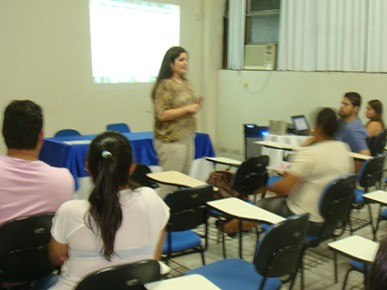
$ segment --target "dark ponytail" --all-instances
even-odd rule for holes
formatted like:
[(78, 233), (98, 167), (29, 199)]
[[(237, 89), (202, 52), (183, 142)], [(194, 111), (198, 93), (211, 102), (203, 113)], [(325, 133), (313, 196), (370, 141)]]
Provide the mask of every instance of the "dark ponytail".
[(119, 198), (119, 190), (129, 186), (129, 169), (132, 162), (132, 150), (128, 139), (118, 133), (109, 131), (98, 135), (92, 142), (90, 146), (88, 158), (88, 167), (95, 186), (91, 193), (89, 198), (90, 206), (90, 213), (87, 219), (87, 225), (102, 238), (103, 245), (101, 252), (109, 262), (115, 253), (114, 248), (116, 233), (121, 225), (123, 216)]

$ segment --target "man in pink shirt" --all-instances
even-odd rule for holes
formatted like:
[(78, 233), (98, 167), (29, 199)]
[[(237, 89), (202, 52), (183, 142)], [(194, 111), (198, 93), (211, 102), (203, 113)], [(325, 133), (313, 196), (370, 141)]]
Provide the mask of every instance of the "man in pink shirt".
[(75, 187), (73, 177), (67, 169), (51, 167), (38, 159), (43, 142), (43, 116), (41, 107), (33, 102), (28, 100), (17, 100), (10, 103), (5, 110), (4, 115), (2, 132), (7, 148), (7, 156), (0, 156), (0, 224), (19, 217), (32, 215), (42, 213), (55, 212), (59, 205), (68, 200), (72, 199)]

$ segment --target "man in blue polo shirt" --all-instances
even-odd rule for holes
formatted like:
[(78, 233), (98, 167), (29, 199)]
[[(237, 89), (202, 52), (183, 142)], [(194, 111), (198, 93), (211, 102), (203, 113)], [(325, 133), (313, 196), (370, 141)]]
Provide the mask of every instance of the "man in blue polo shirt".
[[(358, 93), (354, 92), (347, 92), (344, 96), (341, 102), (339, 113), (338, 113), (340, 117), (338, 121), (339, 125), (338, 130), (336, 134), (336, 139), (348, 144), (352, 152), (358, 153), (366, 155), (370, 155), (369, 149), (367, 145), (366, 139), (368, 136), (367, 132), (358, 116), (361, 104), (361, 97)], [(354, 163), (357, 171), (360, 167), (362, 162), (358, 161)]]

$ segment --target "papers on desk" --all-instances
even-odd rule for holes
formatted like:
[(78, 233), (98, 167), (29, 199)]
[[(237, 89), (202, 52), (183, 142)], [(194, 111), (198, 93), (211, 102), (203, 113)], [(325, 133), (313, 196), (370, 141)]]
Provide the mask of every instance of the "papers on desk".
[(75, 140), (71, 141), (64, 141), (64, 143), (69, 145), (84, 144), (90, 144), (91, 142), (91, 140)]

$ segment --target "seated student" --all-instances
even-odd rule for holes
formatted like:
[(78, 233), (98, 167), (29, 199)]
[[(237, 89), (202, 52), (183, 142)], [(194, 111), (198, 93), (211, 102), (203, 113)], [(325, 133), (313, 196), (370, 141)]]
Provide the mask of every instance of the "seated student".
[(374, 261), (372, 267), (370, 275), (370, 289), (375, 290), (383, 290), (387, 289), (387, 237), (384, 237), (381, 242)]
[[(340, 117), (338, 121), (339, 125), (338, 129), (336, 133), (336, 139), (343, 142), (348, 144), (352, 152), (366, 155), (370, 155), (370, 151), (368, 147), (367, 142), (368, 134), (365, 128), (362, 124), (358, 114), (361, 104), (361, 97), (358, 93), (354, 92), (347, 92), (344, 96), (341, 102), (339, 113), (338, 113)], [(355, 166), (356, 172), (360, 169), (361, 165), (361, 161), (355, 161)]]
[[(323, 221), (323, 217), (319, 214), (319, 202), (323, 189), (331, 180), (345, 174), (353, 172), (353, 161), (349, 156), (348, 152), (350, 151), (348, 145), (340, 141), (335, 141), (335, 133), (337, 129), (337, 120), (335, 112), (329, 108), (324, 108), (319, 112), (317, 116), (313, 139), (309, 146), (303, 147), (297, 150), (293, 156), (292, 161), (285, 173), (282, 179), (268, 186), (268, 190), (277, 194), (277, 197), (261, 199), (258, 203), (258, 206), (281, 216), (286, 217), (296, 214), (310, 213), (308, 230), (310, 234), (319, 230)], [(221, 229), (228, 234), (232, 234), (240, 229), (238, 220), (232, 220), (222, 225)], [(255, 223), (249, 222), (243, 222), (243, 231), (255, 226)]]
[(51, 289), (69, 290), (74, 288), (84, 276), (92, 272), (105, 267), (147, 259), (160, 259), (164, 236), (164, 229), (169, 219), (169, 209), (153, 189), (146, 187), (135, 188), (128, 175), (132, 161), (132, 150), (128, 139), (116, 132), (108, 131), (97, 136), (92, 142), (90, 146), (86, 167), (95, 185), (88, 200), (72, 200), (61, 205), (56, 214), (51, 232), (52, 236), (49, 251), (50, 259), (54, 265), (61, 265), (64, 261), (67, 267), (63, 267), (59, 280)]
[(375, 99), (368, 102), (366, 109), (366, 117), (370, 120), (366, 123), (365, 127), (368, 133), (369, 137), (374, 137), (381, 133), (385, 129), (385, 125), (383, 121), (383, 107), (382, 103), (378, 100)]
[(43, 162), (38, 159), (39, 153), (43, 143), (43, 116), (41, 107), (30, 100), (15, 100), (6, 107), (4, 114), (2, 132), (7, 148), (7, 152), (6, 156), (0, 156), (0, 224), (19, 217), (32, 215), (42, 213), (55, 212), (59, 205), (68, 200), (72, 199), (75, 187), (73, 178), (68, 169), (52, 167)]

